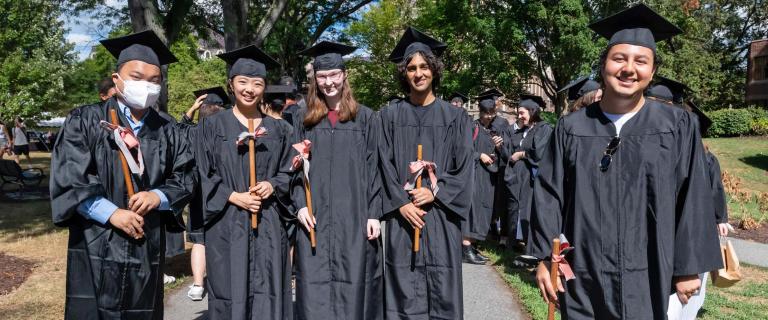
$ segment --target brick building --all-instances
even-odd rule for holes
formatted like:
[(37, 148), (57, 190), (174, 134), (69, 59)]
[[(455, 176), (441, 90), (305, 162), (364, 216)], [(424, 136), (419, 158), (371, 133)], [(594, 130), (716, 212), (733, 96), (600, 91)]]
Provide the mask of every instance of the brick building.
[(750, 45), (748, 56), (748, 66), (746, 88), (746, 94), (745, 99), (748, 104), (756, 104), (764, 107), (768, 107), (768, 39), (753, 41)]

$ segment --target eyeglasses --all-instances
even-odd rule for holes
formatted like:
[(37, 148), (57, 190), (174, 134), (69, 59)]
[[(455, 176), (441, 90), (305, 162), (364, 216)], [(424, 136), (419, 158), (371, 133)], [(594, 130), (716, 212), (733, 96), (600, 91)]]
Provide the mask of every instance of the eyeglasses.
[(326, 80), (329, 80), (333, 82), (337, 82), (342, 79), (343, 72), (338, 71), (340, 72), (335, 72), (327, 74), (315, 74), (317, 82), (322, 83), (326, 82)]
[(609, 143), (606, 147), (604, 154), (600, 162), (599, 166), (601, 171), (606, 171), (610, 165), (612, 161), (612, 157), (615, 153), (620, 144), (621, 140), (619, 136), (615, 136)]

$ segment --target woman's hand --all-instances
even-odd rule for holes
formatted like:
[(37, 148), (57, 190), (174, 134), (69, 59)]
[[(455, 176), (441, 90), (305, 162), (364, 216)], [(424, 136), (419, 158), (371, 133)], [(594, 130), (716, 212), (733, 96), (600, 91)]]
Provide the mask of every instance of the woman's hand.
[(485, 166), (493, 164), (494, 161), (493, 160), (490, 156), (484, 153), (481, 153), (480, 156), (480, 160)]
[(307, 206), (299, 210), (297, 216), (298, 221), (301, 223), (308, 232), (315, 227), (316, 223), (316, 219), (314, 217), (310, 217)]
[(723, 237), (724, 237), (728, 236), (729, 230), (729, 224), (727, 223), (721, 223), (717, 225), (718, 230), (718, 234)]
[(193, 119), (194, 117), (195, 112), (198, 111), (207, 95), (208, 94), (204, 94), (197, 98), (191, 107), (187, 110), (186, 115), (189, 119)]
[(260, 211), (261, 205), (261, 196), (253, 195), (249, 192), (243, 192), (239, 193), (234, 191), (229, 197), (228, 201), (236, 206), (240, 208), (248, 211), (252, 213), (256, 213)]
[(267, 199), (268, 198), (273, 194), (274, 190), (274, 189), (270, 182), (266, 181), (260, 181), (262, 182), (258, 182), (256, 186), (250, 189), (249, 191), (254, 192), (260, 197), (263, 199)]
[(368, 219), (367, 221), (367, 225), (366, 227), (368, 240), (373, 240), (379, 237), (380, 235), (381, 228), (380, 221), (377, 219)]
[(525, 152), (523, 151), (517, 151), (519, 152), (515, 152), (511, 157), (511, 160), (514, 162), (516, 162), (524, 158), (525, 156)]
[(687, 304), (690, 298), (700, 289), (701, 285), (701, 281), (698, 275), (689, 275), (685, 276), (681, 276), (673, 278), (673, 285), (679, 299), (683, 305)]

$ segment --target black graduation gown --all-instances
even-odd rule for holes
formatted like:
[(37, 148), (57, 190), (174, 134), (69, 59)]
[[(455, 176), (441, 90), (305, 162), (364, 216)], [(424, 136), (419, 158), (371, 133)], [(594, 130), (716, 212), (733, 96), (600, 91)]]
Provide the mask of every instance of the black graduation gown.
[[(506, 129), (502, 124), (507, 122), (497, 117), (486, 127), (478, 120), (474, 120), (472, 132), (474, 151), (472, 155), (474, 175), (472, 189), (472, 206), (467, 219), (462, 225), (462, 232), (465, 237), (484, 241), (490, 228), (494, 207), (497, 193), (498, 175), (502, 169), (501, 165), (508, 156), (503, 148), (496, 148), (491, 137), (491, 130), (496, 131), (499, 136), (504, 137)], [(496, 156), (496, 161), (490, 165), (483, 164), (479, 157), (482, 153)]]
[[(306, 128), (300, 120), (295, 127), (296, 141), (310, 140), (312, 144), (310, 154), (310, 180), (312, 197), (313, 213), (317, 222), (315, 230), (317, 245), (316, 249), (312, 250), (308, 232), (301, 225), (297, 236), (294, 261), (296, 266), (296, 319), (383, 319), (383, 282), (380, 240), (367, 241), (367, 219), (377, 219), (381, 217), (380, 181), (377, 168), (378, 162), (377, 138), (380, 131), (377, 115), (367, 107), (360, 106), (354, 121), (338, 122), (333, 128), (327, 117), (311, 128)], [(292, 196), (297, 208), (306, 207), (303, 176), (300, 171), (301, 177), (295, 187)], [(300, 114), (299, 119), (303, 119), (304, 115)]]
[[(197, 244), (204, 244), (203, 214), (202, 191), (199, 183), (195, 183), (192, 199), (189, 204), (189, 215), (186, 223), (187, 241)], [(198, 131), (199, 127), (194, 122), (187, 120), (185, 116), (183, 120), (176, 125), (182, 137), (186, 137), (193, 155), (193, 159), (198, 158), (197, 154), (200, 152), (201, 144), (198, 140)], [(194, 173), (196, 182), (200, 180), (198, 172), (195, 168)]]
[(267, 135), (256, 141), (256, 159), (257, 181), (270, 181), (276, 193), (262, 203), (257, 231), (251, 229), (251, 214), (227, 201), (233, 191), (246, 192), (249, 186), (249, 156), (247, 142), (241, 146), (236, 145), (237, 135), (248, 130), (236, 118), (232, 109), (219, 112), (202, 120), (198, 133), (202, 147), (197, 162), (200, 175), (204, 209), (203, 216), (205, 232), (208, 298), (208, 315), (211, 320), (222, 319), (292, 319), (289, 253), (289, 242), (283, 220), (287, 217), (284, 206), (289, 206), (290, 162), (289, 156), (292, 128), (282, 120), (266, 117), (262, 119), (260, 126), (267, 129)]
[(53, 223), (69, 228), (65, 319), (163, 319), (163, 271), (166, 226), (178, 230), (184, 229), (181, 214), (183, 208), (189, 200), (194, 182), (190, 155), (185, 138), (179, 135), (172, 123), (152, 109), (148, 110), (143, 126), (138, 135), (145, 163), (144, 175), (133, 179), (135, 188), (144, 191), (155, 189), (162, 191), (169, 200), (172, 211), (150, 211), (144, 218), (144, 239), (135, 240), (117, 229), (86, 218), (76, 211), (81, 202), (93, 196), (102, 196), (121, 208), (126, 208), (127, 198), (118, 149), (111, 134), (99, 126), (99, 120), (110, 121), (108, 109), (117, 108), (121, 123), (127, 124), (119, 108), (115, 97), (104, 103), (79, 107), (69, 114), (57, 138), (52, 155), (50, 187)]
[(507, 225), (508, 237), (515, 239), (517, 235), (518, 219), (522, 230), (522, 240), (527, 242), (530, 226), (530, 218), (535, 207), (533, 199), (536, 187), (535, 178), (542, 155), (550, 140), (553, 129), (548, 123), (541, 121), (533, 126), (524, 137), (525, 128), (517, 130), (512, 137), (512, 148), (510, 154), (520, 151), (526, 152), (526, 157), (516, 162), (509, 162), (508, 169), (505, 173), (505, 181), (514, 205), (508, 217)]
[[(385, 319), (461, 319), (463, 315), (461, 260), (462, 256), (460, 223), (467, 217), (472, 198), (468, 184), (471, 180), (472, 170), (472, 158), (471, 123), (464, 110), (438, 99), (430, 105), (422, 118), (418, 117), (414, 106), (405, 100), (395, 99), (379, 112), (383, 128), (379, 141), (380, 163), (383, 182), (383, 218), (386, 222), (385, 239)], [(399, 213), (398, 209), (410, 201), (409, 195), (403, 188), (409, 175), (408, 163), (417, 160), (417, 144), (423, 144), (423, 160), (436, 162), (439, 191), (434, 204), (423, 209), (428, 213), (424, 216), (425, 226), (421, 232), (421, 250), (416, 254), (412, 253), (413, 228)], [(423, 180), (423, 186), (428, 187), (430, 182), (426, 173)]]
[(532, 229), (529, 253), (542, 259), (551, 255), (551, 240), (563, 232), (575, 249), (567, 257), (577, 279), (565, 283), (566, 293), (559, 296), (563, 319), (665, 319), (674, 276), (693, 275), (720, 268), (722, 263), (711, 208), (711, 194), (703, 148), (696, 122), (690, 113), (646, 99), (645, 106), (622, 127), (620, 144), (607, 171), (602, 172), (598, 165), (610, 140), (616, 135), (615, 126), (602, 112), (597, 103), (561, 118), (555, 130), (547, 152), (540, 163), (539, 181), (546, 192), (536, 192), (537, 209), (532, 217)]
[(718, 160), (714, 154), (708, 151), (707, 150), (706, 154), (710, 184), (713, 194), (713, 207), (717, 224), (724, 223), (728, 223), (727, 201), (722, 181), (720, 165)]

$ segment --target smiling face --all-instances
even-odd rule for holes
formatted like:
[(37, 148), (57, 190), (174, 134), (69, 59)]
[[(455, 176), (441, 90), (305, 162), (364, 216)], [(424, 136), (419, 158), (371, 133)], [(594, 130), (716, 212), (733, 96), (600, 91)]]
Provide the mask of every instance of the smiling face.
[(517, 120), (518, 124), (522, 127), (528, 126), (530, 123), (530, 114), (529, 110), (523, 107), (518, 107), (517, 112)]
[(325, 97), (336, 97), (341, 95), (342, 90), (344, 82), (347, 76), (344, 70), (338, 69), (334, 69), (330, 70), (319, 71), (315, 72), (315, 80), (319, 90)]
[(650, 48), (627, 44), (617, 44), (610, 48), (606, 56), (604, 67), (601, 71), (605, 86), (605, 93), (612, 94), (626, 98), (642, 94), (651, 81), (655, 72), (654, 53)]
[(432, 84), (433, 74), (428, 63), (420, 53), (416, 53), (412, 58), (406, 67), (406, 78), (412, 92), (424, 93), (432, 90)]
[(233, 77), (230, 81), (230, 86), (234, 94), (237, 106), (248, 108), (255, 107), (262, 99), (265, 87), (265, 79), (258, 77), (248, 77), (240, 75)]

